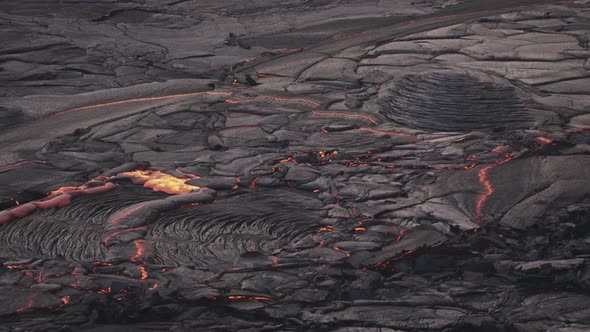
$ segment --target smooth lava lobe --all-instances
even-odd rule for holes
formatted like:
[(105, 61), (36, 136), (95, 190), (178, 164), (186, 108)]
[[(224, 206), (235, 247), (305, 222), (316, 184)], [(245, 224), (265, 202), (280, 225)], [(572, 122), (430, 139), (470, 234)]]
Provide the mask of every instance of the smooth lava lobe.
[(521, 128), (528, 127), (528, 115), (526, 109), (517, 96), (513, 88), (481, 81), (472, 76), (461, 74), (436, 73), (421, 75), (409, 75), (401, 78), (391, 96), (382, 101), (383, 108), (382, 113), (389, 119), (403, 126), (415, 129), (438, 132), (445, 131), (459, 132), (483, 129), (504, 128)]

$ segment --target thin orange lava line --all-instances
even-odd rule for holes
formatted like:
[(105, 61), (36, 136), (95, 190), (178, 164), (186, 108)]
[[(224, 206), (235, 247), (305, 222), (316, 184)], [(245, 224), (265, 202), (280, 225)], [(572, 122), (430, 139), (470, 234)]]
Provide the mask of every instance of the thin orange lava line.
[(27, 299), (27, 303), (22, 307), (19, 308), (15, 310), (15, 313), (19, 313), (24, 311), (33, 307), (34, 303), (34, 299), (40, 294), (38, 293), (34, 293), (30, 295), (29, 295)]
[(485, 191), (477, 199), (475, 207), (476, 213), (472, 220), (476, 221), (479, 224), (481, 224), (483, 215), (483, 209), (486, 203), (489, 198), (495, 191), (492, 183), (489, 179), (489, 172), (494, 168), (510, 161), (514, 158), (512, 157), (507, 157), (503, 160), (487, 166), (483, 168), (478, 171), (478, 179), (480, 183), (483, 187)]
[(18, 162), (17, 162), (1, 166), (0, 165), (0, 170), (10, 168), (21, 166), (33, 162), (29, 160), (23, 160)]
[(68, 113), (97, 108), (119, 105), (124, 104), (140, 102), (149, 101), (154, 101), (170, 99), (195, 96), (202, 95), (223, 95), (229, 97), (233, 94), (231, 92), (207, 91), (202, 92), (197, 92), (181, 94), (166, 95), (162, 96), (152, 97), (137, 98), (125, 100), (104, 103), (85, 106), (75, 108), (58, 112), (51, 115), (51, 116), (55, 116), (62, 115)]
[(541, 136), (537, 137), (534, 139), (542, 143), (549, 144), (553, 142), (553, 141), (547, 138)]
[(374, 120), (371, 116), (366, 115), (349, 113), (341, 112), (335, 112), (331, 111), (319, 112), (315, 111), (311, 114), (317, 116), (333, 116), (349, 118), (361, 118), (367, 120), (373, 124), (378, 126), (378, 122)]
[(368, 131), (372, 133), (384, 135), (399, 136), (405, 136), (412, 137), (416, 137), (416, 135), (414, 134), (409, 134), (401, 132), (394, 132), (377, 130), (370, 128), (366, 127), (362, 127), (358, 130)]
[(264, 95), (262, 96), (257, 96), (252, 98), (244, 99), (227, 99), (225, 102), (229, 104), (238, 104), (246, 102), (250, 102), (254, 101), (258, 99), (267, 99), (275, 101), (286, 102), (299, 102), (306, 103), (311, 105), (315, 108), (318, 108), (321, 104), (317, 102), (310, 99), (302, 98), (288, 98), (284, 97), (268, 96)]

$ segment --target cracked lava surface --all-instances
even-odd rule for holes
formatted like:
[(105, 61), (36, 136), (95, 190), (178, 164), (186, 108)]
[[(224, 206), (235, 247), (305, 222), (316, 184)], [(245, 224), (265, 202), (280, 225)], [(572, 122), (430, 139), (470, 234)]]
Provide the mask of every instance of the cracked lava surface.
[(317, 331), (358, 332), (396, 331), (579, 332), (590, 331), (590, 3), (586, 1), (511, 0), (291, 1), (63, 1), (27, 2), (8, 0), (1, 3), (0, 72), (0, 331)]

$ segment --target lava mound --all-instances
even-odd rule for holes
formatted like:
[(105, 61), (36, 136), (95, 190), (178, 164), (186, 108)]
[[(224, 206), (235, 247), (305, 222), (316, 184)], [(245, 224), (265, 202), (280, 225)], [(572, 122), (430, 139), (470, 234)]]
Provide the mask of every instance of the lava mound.
[(383, 114), (389, 119), (405, 127), (428, 131), (465, 131), (495, 128), (520, 128), (527, 127), (528, 114), (526, 109), (517, 96), (513, 88), (482, 81), (470, 75), (441, 73), (432, 73), (424, 75), (409, 75), (401, 78), (394, 91), (392, 96), (385, 99), (383, 105)]

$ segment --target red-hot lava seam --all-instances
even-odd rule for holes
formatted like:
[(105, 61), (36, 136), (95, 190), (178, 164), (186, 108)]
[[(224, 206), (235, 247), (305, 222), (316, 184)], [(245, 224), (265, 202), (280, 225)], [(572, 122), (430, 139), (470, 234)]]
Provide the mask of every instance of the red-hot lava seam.
[(350, 118), (359, 118), (367, 120), (373, 124), (378, 125), (379, 123), (372, 118), (372, 117), (368, 115), (349, 113), (344, 112), (340, 112), (326, 111), (322, 112), (314, 111), (311, 115), (318, 116), (332, 116)]
[(152, 97), (137, 98), (125, 100), (110, 102), (79, 107), (59, 112), (52, 114), (52, 116), (57, 116), (69, 113), (90, 109), (112, 106), (125, 104), (132, 103), (150, 101), (155, 101), (178, 98), (189, 97), (201, 95), (221, 95), (229, 97), (233, 94), (230, 92), (205, 91), (203, 92), (197, 92), (181, 94), (166, 95), (162, 96)]
[(486, 203), (489, 198), (495, 191), (494, 187), (492, 183), (489, 178), (489, 172), (494, 168), (510, 161), (513, 160), (512, 156), (507, 155), (504, 159), (491, 165), (486, 166), (478, 171), (478, 177), (479, 183), (484, 187), (484, 192), (477, 198), (475, 206), (475, 215), (472, 219), (479, 224), (481, 224), (483, 216), (483, 209)]
[(147, 228), (147, 226), (143, 225), (145, 226), (141, 226), (132, 228), (125, 229), (111, 233), (103, 239), (103, 244), (108, 247), (108, 242), (109, 244), (110, 239), (118, 235), (130, 232), (137, 231), (146, 230)]
[(25, 165), (31, 163), (35, 162), (40, 164), (45, 165), (46, 163), (46, 161), (40, 161), (26, 160), (22, 160), (17, 162), (5, 165), (0, 166), (0, 170), (8, 169), (17, 167)]
[(97, 187), (87, 188), (85, 186), (68, 188), (66, 191), (53, 192), (48, 195), (49, 199), (22, 204), (14, 208), (0, 212), (0, 225), (5, 224), (15, 219), (23, 218), (39, 210), (46, 210), (54, 208), (60, 208), (70, 205), (73, 197), (84, 195), (90, 195), (107, 192), (115, 189), (117, 186), (112, 183), (106, 183), (105, 185)]
[(33, 307), (35, 298), (39, 296), (41, 294), (39, 293), (33, 293), (27, 297), (27, 303), (23, 306), (15, 310), (15, 313), (20, 313), (24, 311)]
[(411, 249), (398, 256), (388, 260), (385, 262), (378, 263), (373, 266), (375, 268), (383, 268), (390, 264), (391, 262), (399, 260), (408, 256), (416, 252), (416, 249)]

